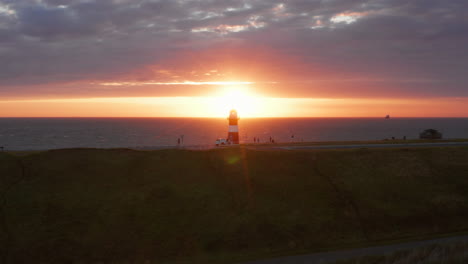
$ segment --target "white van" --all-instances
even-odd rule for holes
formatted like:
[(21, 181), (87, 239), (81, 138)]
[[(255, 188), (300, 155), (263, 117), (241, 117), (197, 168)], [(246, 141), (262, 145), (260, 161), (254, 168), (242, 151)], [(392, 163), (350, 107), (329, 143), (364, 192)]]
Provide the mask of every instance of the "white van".
[(220, 138), (215, 141), (216, 146), (225, 145), (229, 144), (228, 143), (226, 139)]

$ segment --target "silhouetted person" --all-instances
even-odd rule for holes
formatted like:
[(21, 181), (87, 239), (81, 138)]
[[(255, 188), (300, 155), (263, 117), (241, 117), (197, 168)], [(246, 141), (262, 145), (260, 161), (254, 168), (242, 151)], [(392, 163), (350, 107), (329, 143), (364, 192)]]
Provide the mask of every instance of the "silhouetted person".
[(178, 145), (180, 145), (181, 141), (180, 137), (179, 139), (178, 137)]
[(254, 143), (258, 142), (257, 141), (256, 137), (254, 137)]

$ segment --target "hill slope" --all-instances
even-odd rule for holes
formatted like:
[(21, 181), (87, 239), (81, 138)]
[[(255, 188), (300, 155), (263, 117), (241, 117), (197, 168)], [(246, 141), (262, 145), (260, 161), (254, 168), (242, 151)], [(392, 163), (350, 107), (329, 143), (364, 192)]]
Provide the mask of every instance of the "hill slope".
[(204, 262), (211, 258), (220, 262), (266, 255), (338, 247), (425, 235), (468, 230), (468, 148), (441, 148), (322, 151), (252, 151), (241, 147), (206, 151), (166, 150), (154, 151), (79, 149), (49, 151), (23, 156), (0, 153), (0, 245), (3, 260), (11, 262), (30, 261), (64, 263), (72, 260), (85, 262), (146, 261), (179, 261)]

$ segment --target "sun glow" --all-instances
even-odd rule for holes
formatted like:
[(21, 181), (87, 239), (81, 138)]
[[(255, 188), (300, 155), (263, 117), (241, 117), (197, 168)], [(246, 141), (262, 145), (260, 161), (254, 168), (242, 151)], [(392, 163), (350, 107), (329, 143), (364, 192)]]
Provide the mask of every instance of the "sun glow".
[(99, 83), (99, 85), (104, 86), (134, 86), (155, 85), (193, 85), (197, 86), (202, 85), (225, 85), (229, 86), (234, 85), (249, 85), (253, 84), (253, 82), (241, 81), (218, 81), (202, 82), (188, 81), (185, 81), (181, 82), (109, 82)]
[(219, 95), (214, 98), (213, 110), (214, 112), (227, 115), (229, 111), (233, 109), (237, 110), (240, 116), (245, 117), (252, 117), (257, 115), (261, 112), (263, 103), (262, 97), (255, 95), (248, 90), (246, 86), (236, 85), (230, 85), (222, 88)]
[[(255, 95), (244, 89), (236, 89), (225, 87), (225, 89), (208, 97), (134, 97), (86, 98), (52, 99), (8, 100), (0, 100), (0, 116), (5, 117), (213, 117), (225, 119), (233, 107), (237, 110), (241, 118), (252, 117), (377, 117), (381, 118), (390, 113), (394, 116), (405, 117), (467, 117), (466, 104), (468, 104), (468, 98), (407, 99), (385, 99), (353, 98), (349, 99), (329, 98), (274, 98)], [(435, 105), (439, 106), (435, 112), (426, 111)]]

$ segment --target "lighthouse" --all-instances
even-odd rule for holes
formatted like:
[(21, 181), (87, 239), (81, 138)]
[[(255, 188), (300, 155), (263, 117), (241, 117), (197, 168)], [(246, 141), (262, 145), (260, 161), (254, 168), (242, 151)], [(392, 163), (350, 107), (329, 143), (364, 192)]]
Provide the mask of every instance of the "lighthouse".
[(238, 123), (239, 117), (238, 119), (237, 111), (233, 109), (233, 110), (230, 111), (230, 114), (228, 118), (229, 122), (229, 126), (227, 139), (230, 144), (239, 144), (239, 138)]

